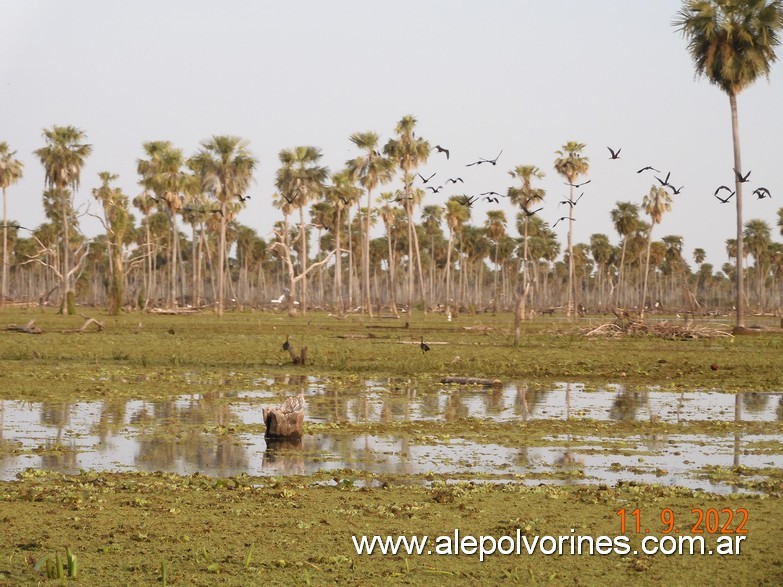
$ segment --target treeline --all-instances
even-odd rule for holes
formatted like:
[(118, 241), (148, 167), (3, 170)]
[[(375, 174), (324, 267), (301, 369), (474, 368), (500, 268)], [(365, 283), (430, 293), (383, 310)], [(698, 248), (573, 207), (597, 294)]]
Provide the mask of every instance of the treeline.
[[(34, 153), (46, 172), (41, 201), (48, 221), (35, 228), (22, 227), (5, 216), (6, 194), (23, 175), (24, 165), (6, 143), (0, 143), (0, 183), (4, 192), (2, 301), (52, 303), (72, 314), (76, 303), (108, 307), (110, 312), (157, 307), (213, 307), (219, 314), (226, 308), (267, 306), (274, 301), (293, 313), (319, 307), (340, 314), (349, 311), (398, 314), (402, 310), (476, 311), (524, 309), (524, 318), (533, 310), (604, 311), (617, 307), (714, 312), (729, 311), (736, 296), (733, 263), (712, 266), (700, 247), (686, 253), (683, 236), (669, 235), (653, 240), (653, 228), (663, 223), (671, 202), (664, 189), (655, 187), (639, 202), (617, 202), (610, 214), (616, 235), (593, 234), (586, 243), (572, 243), (570, 227), (565, 247), (537, 211), (547, 194), (534, 183), (544, 175), (537, 166), (521, 165), (510, 171), (513, 185), (495, 198), (509, 198), (519, 211), (510, 221), (502, 210), (490, 210), (482, 226), (470, 222), (475, 195), (455, 195), (443, 205), (425, 204), (426, 191), (417, 171), (436, 148), (414, 133), (416, 119), (405, 115), (396, 126), (394, 137), (382, 145), (376, 132), (355, 133), (350, 138), (358, 154), (334, 173), (320, 164), (321, 150), (307, 146), (280, 151), (272, 204), (281, 212), (270, 241), (239, 221), (257, 162), (243, 139), (227, 136), (212, 136), (191, 158), (165, 140), (143, 144), (145, 156), (137, 161), (140, 193), (131, 198), (114, 185), (118, 176), (103, 171), (90, 194), (99, 205), (104, 234), (88, 240), (79, 229), (81, 215), (74, 205), (84, 163), (92, 152), (83, 132), (71, 126), (44, 130), (45, 145)], [(743, 226), (747, 273), (745, 298), (753, 311), (764, 312), (781, 306), (779, 281), (783, 264), (783, 244), (773, 241), (771, 227), (763, 220), (750, 220)], [(581, 143), (566, 143), (552, 165), (571, 185), (590, 171)], [(727, 240), (727, 258), (736, 259), (736, 240)], [(403, 187), (384, 192), (390, 183)]]

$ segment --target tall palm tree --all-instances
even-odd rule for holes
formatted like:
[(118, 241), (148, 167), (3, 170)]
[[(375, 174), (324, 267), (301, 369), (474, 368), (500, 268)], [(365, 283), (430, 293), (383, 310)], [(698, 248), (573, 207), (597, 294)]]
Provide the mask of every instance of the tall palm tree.
[(346, 163), (354, 179), (358, 181), (366, 191), (367, 197), (367, 205), (364, 217), (365, 221), (363, 239), (362, 276), (362, 310), (373, 316), (370, 294), (370, 223), (373, 216), (372, 211), (372, 192), (378, 185), (388, 183), (392, 178), (395, 162), (390, 158), (382, 156), (378, 150), (379, 137), (376, 132), (355, 132), (350, 138), (351, 142), (364, 153)]
[(422, 224), (425, 234), (430, 237), (429, 256), (429, 298), (427, 303), (431, 308), (434, 302), (433, 296), (434, 284), (434, 276), (436, 261), (435, 242), (436, 238), (442, 238), (442, 234), (441, 224), (444, 214), (444, 210), (443, 206), (437, 205), (428, 205), (423, 207), (422, 214)]
[(664, 213), (671, 210), (672, 198), (668, 191), (661, 186), (652, 185), (648, 194), (644, 196), (642, 206), (647, 214), (651, 217), (651, 224), (647, 236), (647, 249), (644, 278), (643, 290), (640, 308), (640, 318), (644, 319), (647, 291), (650, 256), (650, 250), (652, 239), (652, 232), (655, 225), (660, 223)]
[[(430, 143), (424, 139), (416, 136), (414, 131), (417, 120), (413, 115), (406, 115), (397, 123), (395, 130), (397, 137), (389, 140), (384, 147), (384, 153), (389, 157), (394, 160), (403, 174), (404, 194), (403, 202), (407, 220), (408, 236), (408, 282), (407, 309), (409, 313), (412, 311), (414, 282), (413, 263), (414, 253), (418, 270), (420, 299), (423, 303), (425, 297), (423, 276), (418, 237), (415, 228), (413, 214), (414, 199), (412, 193), (412, 186), (416, 169), (427, 162), (430, 151)], [(426, 315), (426, 303), (423, 309)]]
[(498, 277), (500, 272), (498, 264), (498, 254), (501, 241), (506, 235), (506, 231), (507, 221), (505, 213), (501, 210), (489, 210), (486, 215), (485, 228), (489, 237), (494, 244), (494, 256), (493, 263), (495, 267), (493, 299), (493, 311), (497, 313), (497, 304), (499, 295), (498, 290)]
[(609, 238), (606, 234), (598, 233), (590, 235), (590, 249), (593, 260), (597, 263), (598, 283), (598, 294), (601, 305), (605, 304), (604, 293), (604, 285), (607, 269), (613, 257), (615, 248), (611, 245)]
[[(451, 284), (450, 280), (451, 268), (451, 256), (454, 246), (454, 240), (457, 235), (461, 233), (464, 223), (470, 219), (470, 209), (462, 203), (461, 198), (453, 197), (446, 202), (445, 220), (449, 229), (449, 234), (446, 263), (446, 290), (445, 295), (446, 299), (445, 306), (446, 316), (451, 317)], [(464, 273), (464, 267), (461, 267), (461, 272)]]
[(71, 273), (70, 258), (70, 222), (73, 193), (78, 189), (80, 182), (80, 175), (86, 159), (92, 153), (92, 146), (83, 142), (86, 137), (85, 133), (73, 126), (54, 126), (50, 129), (44, 129), (43, 134), (47, 144), (33, 153), (39, 157), (45, 171), (45, 185), (53, 189), (59, 201), (62, 227), (62, 298), (61, 313), (70, 315), (75, 314), (75, 307), (70, 286)]
[(620, 262), (618, 270), (617, 291), (615, 298), (615, 304), (624, 303), (623, 289), (622, 288), (627, 278), (625, 275), (625, 265), (627, 246), (629, 238), (637, 229), (640, 222), (639, 213), (639, 206), (631, 202), (617, 202), (615, 208), (610, 212), (610, 216), (615, 229), (622, 240), (622, 244)]
[(756, 278), (757, 304), (758, 302), (760, 311), (764, 311), (765, 299), (763, 294), (765, 281), (770, 268), (771, 255), (770, 254), (770, 246), (772, 243), (770, 226), (764, 221), (760, 219), (753, 219), (748, 221), (745, 225), (743, 233), (743, 239), (747, 245), (747, 251), (754, 258)]
[(737, 255), (736, 260), (736, 327), (744, 327), (743, 272), (742, 261), (743, 255), (742, 184), (740, 180), (742, 172), (737, 105), (737, 97), (741, 91), (750, 86), (761, 76), (768, 77), (771, 66), (777, 59), (775, 51), (780, 42), (780, 33), (783, 28), (783, 0), (685, 0), (673, 23), (688, 41), (688, 48), (698, 76), (703, 76), (728, 95), (731, 113), (734, 168), (735, 172)]
[(332, 182), (326, 189), (327, 200), (332, 203), (336, 211), (335, 246), (335, 282), (334, 287), (337, 298), (337, 311), (339, 317), (343, 317), (345, 309), (343, 294), (342, 277), (342, 239), (343, 227), (348, 223), (342, 219), (343, 210), (348, 214), (351, 206), (360, 198), (360, 190), (355, 184), (348, 169), (334, 173), (331, 178)]
[[(299, 146), (292, 149), (283, 149), (279, 154), (281, 166), (276, 173), (276, 179), (275, 184), (281, 196), (288, 202), (299, 209), (299, 229), (301, 276), (302, 283), (301, 306), (303, 314), (306, 314), (307, 295), (306, 278), (308, 272), (307, 261), (307, 236), (304, 218), (304, 208), (310, 202), (322, 196), (325, 190), (325, 182), (329, 172), (327, 168), (318, 164), (323, 154), (320, 149), (312, 146)], [(295, 283), (291, 281), (291, 295), (289, 299), (289, 313), (293, 314), (294, 306)]]
[(101, 202), (104, 210), (104, 221), (109, 251), (110, 284), (109, 289), (109, 315), (119, 315), (124, 302), (125, 284), (125, 275), (123, 257), (123, 248), (127, 234), (133, 228), (133, 220), (128, 209), (128, 198), (120, 188), (113, 187), (111, 184), (118, 179), (118, 175), (105, 171), (99, 173), (100, 187), (93, 189), (92, 193), (95, 199)]
[(217, 315), (223, 317), (225, 290), (225, 267), (227, 262), (226, 229), (230, 209), (244, 203), (243, 199), (250, 184), (258, 161), (247, 148), (248, 142), (236, 136), (219, 135), (202, 142), (200, 151), (189, 162), (190, 166), (199, 176), (202, 188), (217, 201), (220, 218), (220, 236), (218, 258), (218, 284)]
[(145, 234), (145, 272), (146, 276), (140, 301), (142, 308), (146, 308), (149, 301), (149, 297), (153, 294), (154, 284), (154, 257), (152, 253), (152, 240), (150, 226), (150, 216), (155, 206), (155, 201), (148, 190), (145, 190), (133, 199), (133, 206), (139, 210), (143, 215), (142, 222)]
[(159, 207), (165, 211), (169, 222), (171, 241), (169, 252), (170, 279), (168, 301), (168, 307), (174, 307), (177, 303), (177, 267), (179, 256), (179, 234), (176, 218), (178, 212), (185, 206), (187, 194), (193, 191), (194, 177), (182, 169), (185, 163), (182, 150), (176, 148), (168, 141), (153, 141), (144, 143), (143, 148), (148, 159), (137, 159), (137, 172), (141, 177), (139, 182), (142, 187), (155, 194), (155, 200)]
[[(581, 155), (586, 145), (573, 141), (568, 141), (561, 149), (556, 151), (557, 157), (554, 164), (556, 172), (565, 178), (569, 186), (569, 200), (575, 203), (574, 196), (575, 182), (577, 178), (586, 174), (589, 169), (589, 159)], [(567, 316), (572, 316), (575, 300), (575, 287), (573, 241), (574, 205), (568, 211), (568, 254), (569, 258), (568, 271)]]
[(521, 180), (521, 186), (510, 187), (507, 193), (511, 203), (521, 208), (524, 220), (523, 237), (523, 262), (524, 273), (522, 291), (516, 293), (515, 316), (515, 345), (519, 344), (520, 330), (520, 321), (526, 319), (526, 302), (529, 291), (530, 280), (529, 275), (529, 269), (528, 225), (535, 206), (545, 198), (545, 189), (532, 187), (532, 179), (542, 179), (545, 174), (535, 165), (520, 165), (508, 173), (513, 178)]
[(0, 187), (2, 188), (3, 208), (3, 253), (2, 284), (0, 294), (0, 307), (4, 306), (8, 292), (8, 228), (7, 205), (6, 194), (7, 188), (15, 184), (22, 178), (24, 164), (19, 160), (14, 158), (16, 151), (11, 151), (7, 142), (0, 142)]

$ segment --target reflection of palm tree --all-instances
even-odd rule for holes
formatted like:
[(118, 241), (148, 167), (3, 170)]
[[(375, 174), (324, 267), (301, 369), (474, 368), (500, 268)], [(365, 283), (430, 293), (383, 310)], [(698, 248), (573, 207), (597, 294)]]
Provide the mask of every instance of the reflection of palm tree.
[(617, 421), (632, 421), (637, 419), (637, 412), (647, 401), (647, 392), (633, 392), (621, 387), (615, 397), (609, 412), (610, 419)]
[(458, 393), (452, 393), (448, 396), (444, 412), (444, 416), (446, 420), (454, 420), (467, 417), (468, 415), (468, 408), (464, 403), (460, 394)]
[(752, 393), (743, 393), (743, 398), (742, 398), (744, 406), (749, 412), (759, 412), (764, 411), (767, 405), (769, 397), (768, 394), (764, 393), (750, 392)]
[(782, 394), (779, 398), (779, 403), (777, 409), (777, 419), (783, 421), (783, 396)]
[(547, 392), (542, 390), (530, 390), (526, 384), (522, 385), (517, 384), (516, 388), (517, 392), (515, 397), (514, 406), (515, 413), (522, 416), (523, 421), (528, 420), (532, 415), (535, 408), (544, 398)]
[(116, 399), (105, 400), (102, 404), (99, 420), (95, 425), (93, 430), (98, 436), (102, 445), (105, 445), (109, 433), (117, 433), (125, 424), (125, 413), (127, 404), (126, 400)]
[(41, 423), (49, 426), (53, 426), (57, 428), (56, 442), (59, 444), (61, 440), (61, 436), (63, 428), (68, 425), (69, 421), (70, 403), (58, 403), (42, 402), (40, 418)]

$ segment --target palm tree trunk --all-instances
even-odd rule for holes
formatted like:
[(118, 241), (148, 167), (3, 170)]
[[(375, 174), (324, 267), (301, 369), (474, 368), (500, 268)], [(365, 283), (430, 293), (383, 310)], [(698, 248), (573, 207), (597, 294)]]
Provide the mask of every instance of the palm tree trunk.
[(742, 261), (744, 255), (742, 208), (742, 184), (737, 176), (742, 173), (740, 150), (739, 130), (736, 93), (729, 92), (732, 123), (733, 153), (734, 157), (736, 204), (736, 220), (737, 234), (736, 243), (737, 247), (736, 278), (737, 297), (736, 302), (736, 326), (744, 327), (745, 317), (743, 283), (744, 279)]
[(644, 317), (647, 291), (649, 268), (652, 229), (655, 223), (653, 222), (648, 232), (645, 269), (643, 285), (643, 290), (640, 309), (640, 317), (643, 321)]
[(341, 217), (342, 209), (338, 203), (337, 210), (337, 218), (335, 238), (336, 257), (335, 258), (335, 294), (337, 298), (337, 310), (338, 316), (342, 318), (345, 310), (344, 305), (342, 287), (342, 260), (341, 237), (342, 224)]
[(2, 290), (0, 293), (0, 307), (4, 306), (8, 292), (8, 285), (7, 281), (8, 271), (8, 256), (7, 245), (8, 241), (7, 232), (8, 226), (7, 213), (6, 189), (4, 186), (2, 190), (3, 206), (3, 256), (2, 279)]
[(64, 189), (60, 189), (61, 202), (62, 208), (63, 242), (63, 255), (62, 264), (63, 268), (62, 281), (63, 285), (61, 314), (66, 315), (70, 315), (73, 313), (68, 302), (68, 298), (70, 291), (70, 262), (69, 251), (70, 247), (69, 228), (66, 201), (66, 194)]
[(301, 289), (301, 305), (302, 315), (306, 315), (307, 301), (307, 239), (304, 220), (303, 206), (299, 206), (300, 216), (300, 228), (301, 250), (302, 259), (301, 260), (302, 282)]

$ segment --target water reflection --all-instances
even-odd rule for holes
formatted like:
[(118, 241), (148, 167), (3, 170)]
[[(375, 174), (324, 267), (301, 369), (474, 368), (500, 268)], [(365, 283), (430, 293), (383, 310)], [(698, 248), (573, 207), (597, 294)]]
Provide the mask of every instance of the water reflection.
[[(224, 393), (216, 392), (152, 401), (108, 399), (102, 402), (42, 403), (0, 401), (0, 479), (10, 479), (28, 466), (75, 474), (81, 469), (163, 471), (228, 476), (244, 473), (255, 475), (301, 475), (323, 470), (350, 468), (381, 474), (456, 474), (503, 473), (523, 475), (555, 475), (576, 482), (611, 482), (622, 478), (705, 487), (705, 482), (688, 477), (694, 469), (707, 464), (756, 467), (783, 466), (783, 454), (753, 453), (751, 443), (780, 437), (743, 435), (738, 430), (723, 436), (644, 434), (622, 439), (623, 448), (612, 447), (621, 441), (570, 435), (540, 443), (545, 446), (504, 446), (469, 442), (462, 440), (417, 440), (402, 434), (313, 434), (293, 442), (264, 439), (262, 426), (257, 433), (237, 432), (244, 425), (261, 423), (261, 405), (278, 404), (269, 390)], [(654, 390), (633, 391), (618, 385), (587, 392), (582, 385), (564, 384), (543, 390), (532, 389), (525, 381), (495, 389), (449, 387), (417, 388), (409, 383), (366, 380), (366, 394), (306, 378), (307, 421), (393, 422), (398, 421), (454, 420), (469, 417), (519, 421), (582, 419), (624, 421), (775, 421), (783, 418), (783, 398), (778, 394), (667, 393)]]

